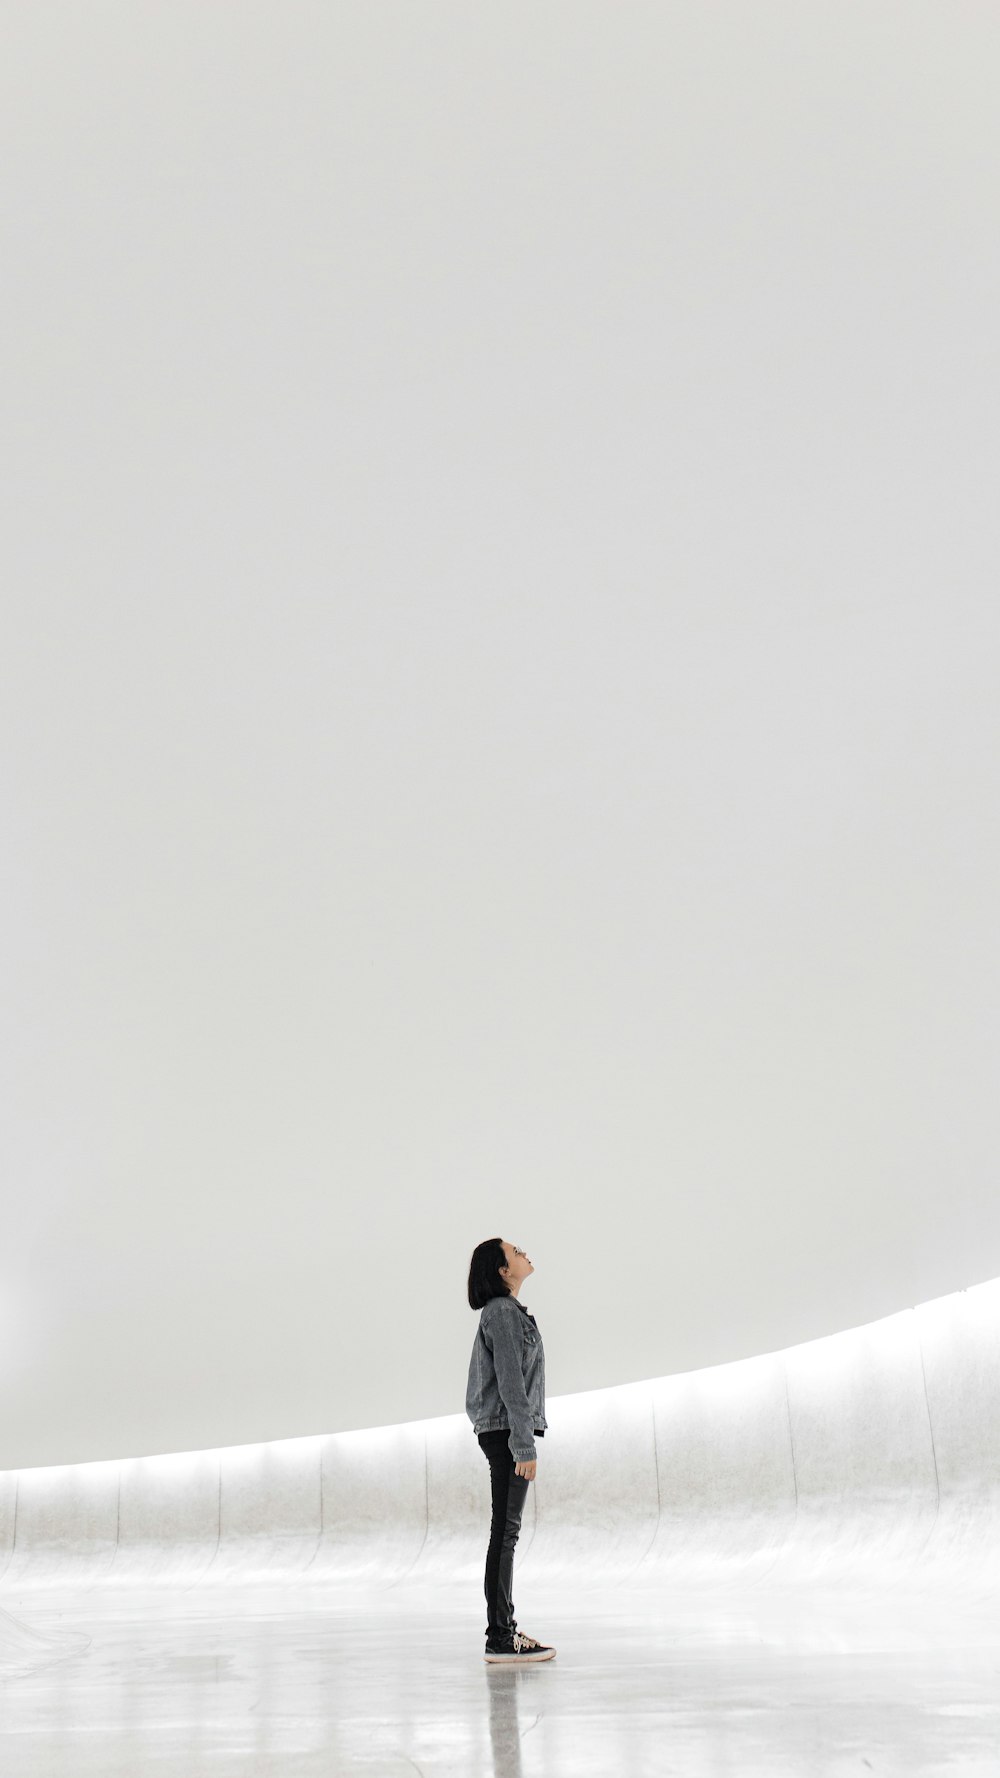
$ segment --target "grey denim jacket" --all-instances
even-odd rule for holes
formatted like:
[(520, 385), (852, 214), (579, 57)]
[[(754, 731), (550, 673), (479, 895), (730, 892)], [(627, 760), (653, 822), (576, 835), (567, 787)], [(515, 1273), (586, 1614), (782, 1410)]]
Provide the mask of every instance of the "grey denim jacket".
[(509, 1428), (509, 1448), (515, 1461), (536, 1461), (535, 1431), (546, 1431), (544, 1347), (535, 1319), (512, 1295), (490, 1299), (481, 1310), (479, 1326), (470, 1361), (465, 1409), (476, 1433)]

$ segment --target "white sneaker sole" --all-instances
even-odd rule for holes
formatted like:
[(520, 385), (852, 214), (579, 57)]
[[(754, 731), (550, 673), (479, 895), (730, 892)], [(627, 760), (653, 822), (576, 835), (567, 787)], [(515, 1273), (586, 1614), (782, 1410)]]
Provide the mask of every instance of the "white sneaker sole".
[(520, 1664), (547, 1660), (555, 1657), (556, 1649), (548, 1649), (535, 1652), (527, 1651), (520, 1653), (487, 1653), (483, 1656), (486, 1662), (497, 1664)]

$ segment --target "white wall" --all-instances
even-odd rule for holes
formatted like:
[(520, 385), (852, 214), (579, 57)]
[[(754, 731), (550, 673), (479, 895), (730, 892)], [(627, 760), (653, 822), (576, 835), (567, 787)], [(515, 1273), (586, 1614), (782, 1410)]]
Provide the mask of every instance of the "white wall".
[(31, 1465), (248, 1442), (451, 1413), (461, 1406), (474, 1321), (461, 1296), (471, 1246), (494, 1232), (527, 1246), (554, 1394), (724, 1362), (861, 1323), (1000, 1272), (996, 1161), (998, 778), (996, 547), (997, 19), (973, 5), (451, 7), (12, 5), (2, 16), (5, 493), (0, 719), (4, 780), (0, 1465)]
[[(1000, 1571), (1000, 1279), (834, 1335), (708, 1369), (549, 1398), (550, 1423), (526, 1506), (516, 1560), (534, 1578), (572, 1578), (572, 1584), (692, 1582), (849, 1582), (869, 1588), (908, 1581), (995, 1600)], [(349, 1579), (379, 1586), (481, 1577), (490, 1495), (489, 1472), (464, 1413), (404, 1424), (210, 1450), (0, 1472), (0, 1592), (6, 1601), (37, 1585), (81, 1592), (104, 1583), (172, 1586), (264, 1581), (338, 1587)], [(4, 1657), (4, 1614), (0, 1611), (0, 1668)]]

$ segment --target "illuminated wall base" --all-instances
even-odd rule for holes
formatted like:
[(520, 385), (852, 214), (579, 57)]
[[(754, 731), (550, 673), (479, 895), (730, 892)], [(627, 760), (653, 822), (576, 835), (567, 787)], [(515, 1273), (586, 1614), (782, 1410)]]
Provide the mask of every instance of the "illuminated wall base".
[[(863, 1584), (866, 1578), (1000, 1585), (1000, 1279), (823, 1339), (699, 1372), (550, 1399), (537, 1481), (529, 1488), (516, 1564), (529, 1575), (599, 1583), (782, 1581)], [(215, 1450), (0, 1473), (0, 1588), (7, 1601), (34, 1586), (195, 1586), (251, 1580), (307, 1587), (348, 1582), (389, 1587), (403, 1580), (481, 1579), (489, 1517), (489, 1471), (464, 1414), (396, 1426)]]

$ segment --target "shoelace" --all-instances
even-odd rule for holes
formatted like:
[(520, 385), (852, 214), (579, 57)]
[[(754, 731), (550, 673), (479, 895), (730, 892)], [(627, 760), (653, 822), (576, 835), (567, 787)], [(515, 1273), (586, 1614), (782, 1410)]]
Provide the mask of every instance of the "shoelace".
[(513, 1636), (513, 1644), (516, 1652), (526, 1651), (541, 1646), (535, 1640), (524, 1634), (516, 1631)]

